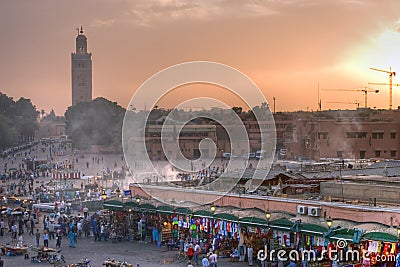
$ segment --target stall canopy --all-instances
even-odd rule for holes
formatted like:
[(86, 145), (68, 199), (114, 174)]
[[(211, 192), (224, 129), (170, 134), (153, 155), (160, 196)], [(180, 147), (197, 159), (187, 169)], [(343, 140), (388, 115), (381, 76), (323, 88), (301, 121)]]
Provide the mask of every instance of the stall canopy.
[(158, 206), (157, 209), (157, 213), (162, 214), (173, 214), (174, 212), (174, 211), (173, 207), (169, 206)]
[(278, 219), (271, 221), (269, 225), (271, 229), (275, 230), (286, 231), (291, 231), (291, 229), (294, 223), (289, 220), (284, 218), (279, 218), (281, 219)]
[(232, 214), (224, 213), (218, 213), (220, 214), (215, 214), (214, 218), (227, 221), (234, 222), (238, 222), (238, 217)]
[(136, 209), (140, 206), (135, 202), (129, 201), (131, 202), (128, 202), (124, 203), (124, 207), (128, 209)]
[(193, 213), (195, 217), (211, 218), (215, 217), (212, 215), (214, 214), (209, 211), (205, 210), (199, 210), (197, 211), (196, 211)]
[(241, 217), (239, 221), (242, 226), (250, 227), (254, 227), (267, 228), (268, 226), (267, 220), (256, 217), (243, 217), (242, 219)]
[(110, 210), (119, 211), (123, 210), (123, 203), (119, 201), (115, 200), (110, 200), (103, 203), (103, 208), (106, 209)]
[(310, 235), (321, 236), (323, 236), (328, 230), (328, 228), (320, 225), (318, 225), (307, 223), (301, 223), (299, 229), (301, 234), (302, 233)]
[(382, 232), (371, 232), (364, 234), (364, 235), (362, 239), (365, 240), (369, 240), (385, 242), (390, 243), (395, 243), (398, 241), (398, 237), (394, 235), (388, 233)]
[(175, 209), (176, 214), (183, 215), (189, 215), (193, 213), (193, 211), (188, 208), (184, 207), (179, 207)]
[(341, 240), (345, 240), (349, 242), (356, 243), (356, 244), (360, 242), (362, 234), (362, 232), (360, 232), (360, 229), (336, 228), (338, 229), (328, 230), (327, 237), (332, 241)]
[(140, 205), (139, 207), (142, 211), (153, 212), (154, 212), (158, 209), (153, 205), (148, 203), (144, 203)]

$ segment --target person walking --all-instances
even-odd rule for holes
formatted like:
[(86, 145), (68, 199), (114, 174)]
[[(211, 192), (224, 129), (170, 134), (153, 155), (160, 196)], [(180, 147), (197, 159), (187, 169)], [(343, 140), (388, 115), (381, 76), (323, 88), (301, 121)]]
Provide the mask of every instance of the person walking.
[(34, 235), (35, 222), (34, 219), (33, 214), (30, 218), (30, 235)]
[(48, 225), (49, 237), (50, 240), (55, 239), (54, 232), (55, 230), (54, 221), (50, 221)]
[(192, 244), (190, 244), (188, 250), (187, 255), (189, 260), (192, 261), (194, 254), (194, 249)]
[(212, 254), (209, 257), (209, 259), (210, 267), (217, 267), (217, 257), (218, 257), (216, 253), (214, 252), (216, 251), (210, 253)]
[(201, 247), (200, 247), (199, 243), (195, 243), (197, 244), (194, 247), (194, 261), (196, 264), (197, 266), (199, 263), (199, 255), (201, 251)]
[(46, 229), (43, 234), (43, 241), (44, 247), (48, 247), (49, 237), (49, 235)]
[(205, 255), (203, 255), (202, 262), (202, 267), (209, 267), (209, 261)]
[(239, 245), (239, 262), (243, 262), (245, 258), (246, 252), (246, 243), (241, 243), (243, 244)]
[(56, 233), (56, 248), (60, 248), (61, 247), (61, 243), (62, 233), (60, 229), (58, 229)]
[(251, 243), (248, 247), (247, 251), (248, 259), (248, 265), (251, 266), (253, 265), (253, 255), (254, 251), (252, 246)]
[(3, 219), (1, 219), (0, 224), (0, 236), (4, 236), (5, 232), (5, 224)]
[(70, 233), (68, 235), (70, 242), (70, 247), (75, 248), (75, 236), (76, 238), (75, 234), (72, 229), (68, 232)]
[(36, 242), (37, 247), (39, 247), (40, 243), (40, 239), (41, 235), (39, 231), (39, 229), (37, 229), (35, 234)]

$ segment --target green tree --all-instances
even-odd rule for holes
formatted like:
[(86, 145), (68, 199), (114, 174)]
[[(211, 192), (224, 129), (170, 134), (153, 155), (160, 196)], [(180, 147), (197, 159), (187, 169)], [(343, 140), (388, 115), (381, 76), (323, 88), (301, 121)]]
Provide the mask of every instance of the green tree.
[(31, 100), (21, 97), (15, 104), (14, 110), (15, 114), (13, 120), (17, 129), (19, 133), (19, 140), (25, 142), (33, 140), (35, 131), (38, 129), (37, 119), (39, 115), (39, 111), (37, 111), (36, 107), (32, 104)]
[(76, 105), (69, 107), (65, 114), (67, 133), (71, 138), (75, 147), (83, 149), (88, 148), (92, 145), (120, 146), (122, 142), (122, 126), (125, 110), (115, 102), (112, 102), (104, 98), (97, 98), (88, 103), (79, 103)]
[(4, 150), (9, 147), (10, 147), (16, 143), (18, 134), (17, 130), (13, 127), (10, 121), (7, 117), (2, 114), (0, 114), (0, 151)]
[(35, 107), (32, 103), (30, 99), (22, 98), (15, 102), (12, 97), (8, 97), (8, 96), (0, 92), (0, 149), (4, 150), (5, 148), (10, 147), (14, 145), (19, 142), (26, 142), (33, 140), (35, 131), (38, 127), (37, 122), (37, 118), (39, 114)]

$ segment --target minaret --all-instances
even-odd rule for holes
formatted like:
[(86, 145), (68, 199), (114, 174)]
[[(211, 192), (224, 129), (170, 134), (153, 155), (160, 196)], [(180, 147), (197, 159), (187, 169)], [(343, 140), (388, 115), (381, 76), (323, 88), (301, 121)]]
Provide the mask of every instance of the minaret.
[(87, 39), (83, 32), (82, 25), (80, 29), (81, 30), (77, 29), (78, 33), (76, 40), (76, 52), (71, 54), (72, 81), (72, 105), (82, 102), (90, 102), (92, 99), (92, 66), (91, 53), (87, 53)]

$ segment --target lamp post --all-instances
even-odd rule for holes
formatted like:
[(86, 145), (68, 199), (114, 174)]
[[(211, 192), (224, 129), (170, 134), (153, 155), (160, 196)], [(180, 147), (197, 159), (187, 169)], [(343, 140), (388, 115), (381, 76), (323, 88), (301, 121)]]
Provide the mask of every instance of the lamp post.
[(333, 223), (333, 219), (332, 221), (331, 217), (328, 217), (327, 221), (326, 222), (327, 225), (329, 229), (330, 229)]
[(268, 209), (265, 214), (267, 222), (267, 226), (269, 227), (269, 222), (271, 217), (271, 213)]

